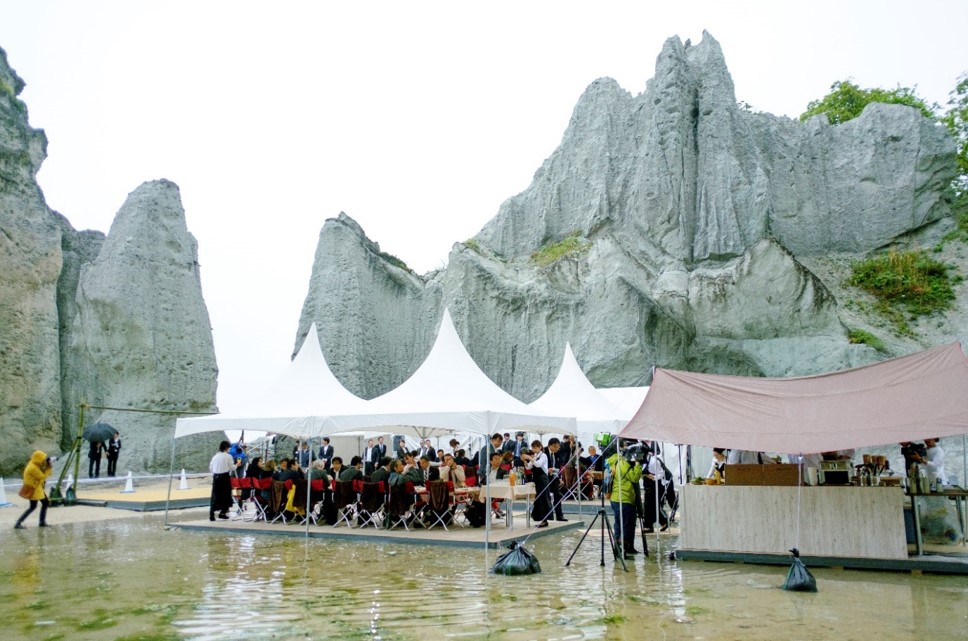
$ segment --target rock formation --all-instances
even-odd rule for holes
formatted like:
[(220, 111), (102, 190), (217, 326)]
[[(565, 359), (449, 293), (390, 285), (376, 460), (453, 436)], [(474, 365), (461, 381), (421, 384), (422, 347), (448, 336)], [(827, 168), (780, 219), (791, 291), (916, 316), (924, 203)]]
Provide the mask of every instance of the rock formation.
[[(420, 277), (392, 266), (347, 215), (327, 222), (322, 229), (311, 286), (297, 334), (296, 346), (316, 320), (324, 352), (334, 371), (354, 393), (375, 397), (406, 378), (423, 359), (444, 305), (449, 306), (470, 354), (498, 384), (526, 401), (537, 397), (552, 380), (567, 340), (591, 380), (600, 386), (641, 385), (652, 365), (725, 373), (778, 376), (817, 373), (862, 364), (883, 357), (867, 346), (850, 344), (835, 293), (841, 283), (822, 279), (804, 263), (846, 253), (869, 252), (904, 237), (937, 238), (953, 224), (941, 191), (955, 175), (954, 145), (945, 132), (912, 109), (896, 105), (871, 104), (858, 119), (835, 127), (816, 117), (804, 123), (740, 108), (718, 43), (707, 34), (695, 47), (670, 38), (658, 58), (655, 76), (637, 97), (607, 79), (595, 81), (578, 101), (559, 147), (541, 166), (528, 189), (504, 202), (496, 216), (467, 245), (455, 244), (447, 269)], [(557, 244), (564, 256), (546, 262), (531, 254)], [(381, 368), (378, 377), (363, 376), (369, 365)]]
[(29, 127), (26, 106), (17, 98), (25, 84), (8, 66), (5, 52), (0, 48), (0, 428), (4, 446), (0, 452), (0, 462), (16, 460), (21, 467), (35, 448), (57, 451), (61, 441), (61, 411), (57, 295), (57, 283), (61, 268), (60, 228), (48, 209), (35, 178), (46, 153), (46, 135)]
[[(8, 66), (5, 53), (0, 48), (0, 432), (5, 446), (0, 451), (0, 476), (21, 470), (33, 449), (41, 448), (53, 454), (72, 444), (78, 428), (78, 403), (125, 408), (201, 411), (214, 409), (217, 370), (208, 315), (201, 293), (195, 241), (187, 229), (177, 187), (168, 181), (148, 182), (133, 192), (116, 217), (109, 236), (90, 231), (76, 232), (65, 217), (48, 210), (35, 176), (47, 152), (44, 132), (29, 128), (26, 107), (17, 97), (25, 84)], [(115, 425), (123, 435), (124, 448), (119, 468), (139, 471), (169, 469), (174, 416), (89, 410), (86, 422), (101, 420)], [(206, 447), (198, 455), (179, 458), (183, 464), (204, 467), (212, 448)]]
[[(196, 241), (188, 231), (177, 185), (162, 180), (145, 183), (131, 193), (118, 213), (95, 260), (80, 265), (75, 302), (77, 311), (70, 334), (66, 367), (78, 376), (65, 382), (72, 387), (66, 396), (80, 399), (97, 406), (140, 409), (210, 411), (214, 403), (217, 373), (210, 323), (199, 280)], [(90, 418), (114, 425), (124, 436), (124, 463), (132, 469), (160, 469), (169, 463), (173, 422), (172, 416), (97, 410)], [(205, 451), (201, 456), (206, 460), (211, 452)]]

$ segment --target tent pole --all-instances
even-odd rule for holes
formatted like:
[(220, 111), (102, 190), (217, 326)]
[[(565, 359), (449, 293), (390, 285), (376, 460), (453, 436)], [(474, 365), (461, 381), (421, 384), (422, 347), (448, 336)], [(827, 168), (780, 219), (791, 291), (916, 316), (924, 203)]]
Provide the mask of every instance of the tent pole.
[(802, 479), (804, 455), (801, 452), (799, 456), (798, 473), (797, 511), (795, 543), (795, 548), (799, 550), (800, 540), (801, 503), (802, 486), (803, 484)]
[(164, 527), (168, 528), (168, 522), (170, 499), (171, 495), (174, 465), (175, 456), (176, 440), (174, 436), (172, 438), (172, 449), (169, 474), (169, 481), (165, 507)]
[(582, 521), (582, 488), (580, 462), (580, 454), (581, 450), (576, 433), (574, 452), (574, 461), (576, 476), (576, 484), (571, 491), (577, 493), (578, 509), (578, 520)]
[(304, 517), (305, 525), (305, 536), (308, 541), (309, 535), (309, 523), (311, 495), (311, 484), (312, 480), (311, 471), (313, 469), (314, 453), (315, 452), (311, 436), (308, 440), (310, 453), (309, 468), (306, 472), (307, 485), (306, 510)]
[[(485, 492), (485, 537), (484, 541), (485, 551), (489, 548), (489, 538), (492, 516), (489, 471), (490, 465), (490, 452), (488, 449), (490, 441), (487, 435), (485, 435), (481, 451), (484, 453), (484, 462), (479, 461), (479, 466), (484, 468)], [(480, 453), (478, 458), (482, 458)], [(513, 494), (511, 503), (513, 504)]]

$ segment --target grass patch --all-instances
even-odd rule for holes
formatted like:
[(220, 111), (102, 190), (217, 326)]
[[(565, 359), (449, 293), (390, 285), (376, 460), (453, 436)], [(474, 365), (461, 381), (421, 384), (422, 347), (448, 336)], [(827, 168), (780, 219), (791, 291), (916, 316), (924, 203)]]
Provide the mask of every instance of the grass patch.
[(103, 630), (117, 625), (118, 621), (105, 612), (101, 611), (95, 611), (95, 618), (81, 622), (77, 627), (78, 630)]
[(851, 344), (864, 344), (869, 346), (882, 353), (886, 353), (886, 347), (881, 339), (871, 333), (864, 330), (856, 329), (851, 329), (848, 333), (848, 339)]
[(610, 614), (602, 617), (602, 622), (607, 625), (620, 624), (624, 623), (628, 620), (626, 617), (620, 614)]
[(951, 207), (954, 220), (956, 224), (955, 228), (943, 236), (940, 243), (935, 247), (935, 251), (940, 251), (944, 244), (953, 240), (958, 240), (964, 243), (968, 243), (968, 190), (951, 196)]
[(402, 260), (394, 255), (386, 252), (381, 251), (377, 254), (387, 262), (396, 267), (408, 272), (413, 273), (413, 270)]
[(575, 231), (567, 237), (560, 241), (547, 243), (538, 250), (532, 253), (530, 257), (532, 262), (542, 267), (547, 267), (567, 257), (577, 257), (585, 253), (590, 248), (591, 244), (588, 240), (583, 239), (579, 231)]
[(478, 254), (483, 254), (482, 249), (479, 243), (475, 239), (471, 238), (463, 242), (464, 246)]
[(955, 298), (948, 265), (932, 258), (923, 251), (900, 252), (893, 250), (887, 253), (854, 263), (848, 284), (863, 289), (878, 299), (875, 308), (893, 322), (896, 329), (903, 334), (911, 334), (906, 315), (912, 319), (950, 309)]

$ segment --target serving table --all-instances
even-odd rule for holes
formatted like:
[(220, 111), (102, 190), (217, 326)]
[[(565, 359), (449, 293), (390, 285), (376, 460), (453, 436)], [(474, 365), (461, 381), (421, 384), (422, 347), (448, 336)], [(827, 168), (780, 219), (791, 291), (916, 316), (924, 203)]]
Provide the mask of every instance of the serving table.
[[(807, 486), (801, 487), (775, 486), (686, 485), (682, 489), (684, 496), (681, 504), (682, 518), (681, 549), (758, 554), (785, 554), (796, 545), (799, 526), (799, 548), (804, 555), (859, 558), (904, 559), (908, 557), (903, 516), (904, 491), (899, 487)], [(798, 520), (798, 491), (800, 491), (800, 511)]]

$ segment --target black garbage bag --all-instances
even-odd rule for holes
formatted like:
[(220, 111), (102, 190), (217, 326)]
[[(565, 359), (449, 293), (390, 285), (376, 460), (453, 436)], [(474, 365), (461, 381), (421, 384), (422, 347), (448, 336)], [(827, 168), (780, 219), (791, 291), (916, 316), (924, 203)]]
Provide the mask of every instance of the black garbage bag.
[(799, 558), (799, 551), (796, 547), (790, 550), (793, 555), (793, 563), (789, 570), (782, 589), (790, 591), (817, 592), (816, 580)]
[(492, 573), (506, 575), (524, 575), (540, 573), (541, 571), (540, 565), (536, 557), (528, 550), (520, 546), (516, 541), (512, 541), (509, 545), (509, 551), (501, 555), (497, 560), (491, 570)]

